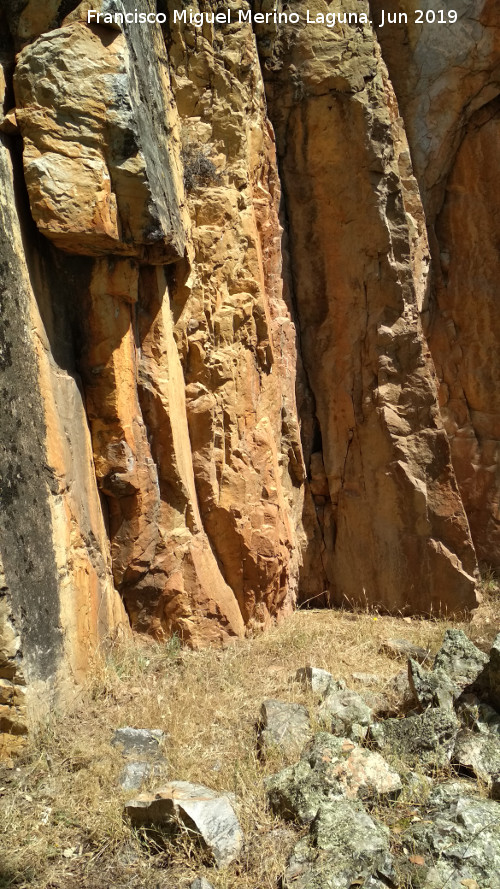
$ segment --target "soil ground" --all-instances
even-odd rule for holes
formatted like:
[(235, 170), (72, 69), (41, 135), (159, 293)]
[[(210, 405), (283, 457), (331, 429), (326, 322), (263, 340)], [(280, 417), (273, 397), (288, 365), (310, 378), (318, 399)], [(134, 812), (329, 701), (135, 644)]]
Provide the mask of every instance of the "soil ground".
[[(484, 601), (471, 620), (463, 624), (325, 610), (297, 611), (288, 621), (266, 633), (223, 650), (185, 651), (175, 639), (164, 646), (140, 637), (114, 645), (95, 661), (91, 683), (75, 692), (74, 699), (64, 713), (53, 713), (32, 739), (21, 759), (0, 768), (0, 889), (109, 889), (186, 889), (197, 875), (204, 874), (216, 889), (276, 889), (277, 880), (302, 829), (279, 821), (266, 807), (264, 778), (287, 763), (278, 753), (263, 764), (257, 756), (255, 727), (262, 701), (269, 697), (304, 703), (313, 714), (316, 703), (293, 679), (297, 668), (309, 664), (329, 670), (337, 678), (344, 677), (349, 687), (361, 690), (352, 673), (366, 672), (377, 676), (369, 691), (383, 691), (388, 679), (407, 667), (405, 662), (381, 651), (383, 641), (401, 637), (437, 652), (448, 626), (460, 627), (486, 652), (500, 629), (500, 595), (493, 579), (483, 583)], [(159, 728), (165, 731), (166, 778), (192, 781), (236, 794), (238, 813), (246, 839), (244, 853), (239, 861), (221, 872), (207, 865), (202, 852), (187, 834), (180, 843), (159, 848), (133, 831), (122, 815), (124, 803), (135, 794), (122, 792), (117, 785), (123, 757), (109, 744), (114, 729), (127, 725), (139, 728)], [(390, 815), (392, 826), (412, 815), (401, 807)]]

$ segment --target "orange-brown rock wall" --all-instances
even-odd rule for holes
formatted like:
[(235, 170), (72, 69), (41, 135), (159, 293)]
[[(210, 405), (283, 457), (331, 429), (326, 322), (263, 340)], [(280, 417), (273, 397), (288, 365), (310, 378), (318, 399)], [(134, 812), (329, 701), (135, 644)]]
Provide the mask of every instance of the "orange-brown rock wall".
[[(313, 453), (309, 470), (323, 527), (329, 578), (337, 602), (376, 603), (388, 609), (432, 611), (444, 607), (454, 612), (474, 604), (475, 555), (450, 459), (450, 448), (439, 412), (434, 372), (419, 315), (425, 301), (428, 251), (417, 186), (411, 174), (407, 145), (392, 89), (371, 25), (360, 27), (341, 26), (334, 31), (321, 25), (289, 28), (275, 37), (274, 55), (268, 55), (265, 71), (270, 114), (275, 127), (290, 234), (291, 263), (301, 332), (302, 354), (315, 400), (322, 441), (321, 453)], [(347, 12), (364, 8), (368, 18), (368, 5), (345, 1), (341, 8)], [(313, 12), (326, 13), (326, 3), (316, 2)]]
[(438, 377), (441, 410), (450, 443), (454, 467), (478, 556), (483, 562), (496, 568), (500, 567), (500, 495), (498, 378), (500, 373), (497, 284), (499, 275), (498, 186), (499, 175), (498, 142), (500, 79), (500, 10), (495, 0), (461, 1), (453, 5), (460, 17), (456, 27), (415, 26), (413, 13), (418, 4), (409, 0), (400, 4), (382, 4), (377, 0), (371, 4), (375, 13), (399, 6), (409, 13), (408, 24), (382, 29), (380, 39), (404, 119), (416, 173), (423, 196), (433, 258), (432, 295), (426, 327)]
[[(50, 702), (54, 689), (85, 675), (97, 644), (122, 626), (165, 639), (175, 633), (191, 646), (232, 641), (288, 615), (297, 601), (373, 605), (392, 611), (460, 613), (474, 607), (478, 557), (499, 565), (498, 281), (500, 16), (495, 0), (457, 0), (458, 27), (414, 26), (416, 0), (342, 0), (336, 12), (366, 16), (357, 24), (263, 25), (237, 22), (238, 9), (270, 12), (269, 0), (232, 4), (233, 24), (174, 22), (174, 0), (162, 4), (171, 17), (164, 28), (119, 22), (88, 24), (87, 10), (109, 11), (107, 0), (78, 3), (5, 0), (0, 11), (0, 354), (2, 405), (0, 451), (0, 731), (13, 749), (26, 732), (35, 701)], [(375, 27), (382, 12), (408, 12), (408, 24)], [(119, 0), (122, 11), (155, 10), (154, 0)], [(194, 0), (191, 13), (216, 11), (216, 0)], [(326, 1), (309, 0), (309, 15), (332, 13)], [(293, 0), (285, 8), (305, 16), (304, 3)]]
[[(281, 230), (278, 216), (280, 191), (275, 159), (274, 136), (266, 116), (265, 99), (252, 26), (230, 26), (219, 32), (209, 24), (194, 35), (191, 24), (173, 26), (168, 41), (174, 92), (181, 119), (185, 173), (191, 219), (192, 259), (189, 277), (178, 282), (175, 299), (179, 306), (176, 330), (185, 373), (187, 405), (195, 478), (202, 519), (226, 580), (236, 594), (246, 625), (263, 626), (290, 611), (295, 602), (304, 535), (301, 526), (304, 470), (295, 400), (296, 352), (295, 330), (289, 305), (284, 301), (281, 268)], [(199, 9), (210, 10), (218, 4), (203, 3)]]

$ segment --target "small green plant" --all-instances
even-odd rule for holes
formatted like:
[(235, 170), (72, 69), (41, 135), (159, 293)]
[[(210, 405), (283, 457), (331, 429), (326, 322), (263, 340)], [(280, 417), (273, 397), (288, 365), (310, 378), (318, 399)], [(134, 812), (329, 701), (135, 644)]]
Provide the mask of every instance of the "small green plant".
[(210, 150), (208, 146), (197, 144), (188, 144), (183, 146), (181, 157), (182, 157), (184, 176), (184, 185), (187, 192), (191, 192), (201, 187), (211, 185), (217, 185), (221, 183), (221, 177), (214, 163), (210, 157)]

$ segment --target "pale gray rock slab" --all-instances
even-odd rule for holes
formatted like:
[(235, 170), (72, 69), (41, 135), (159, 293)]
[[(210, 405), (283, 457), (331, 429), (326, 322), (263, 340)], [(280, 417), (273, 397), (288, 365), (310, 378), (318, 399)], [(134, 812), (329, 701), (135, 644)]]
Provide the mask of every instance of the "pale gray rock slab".
[(243, 833), (228, 794), (221, 794), (207, 787), (183, 781), (173, 781), (154, 794), (143, 794), (128, 803), (125, 807), (125, 811), (134, 826), (154, 827), (159, 828), (163, 826), (170, 832), (174, 832), (179, 822), (184, 823), (190, 830), (198, 833), (204, 844), (211, 853), (217, 866), (223, 868), (237, 858), (243, 848)]
[(495, 778), (500, 777), (500, 738), (494, 734), (473, 732), (469, 729), (464, 729), (457, 736), (453, 754), (453, 763), (458, 767), (472, 773), (490, 787)]
[[(328, 692), (330, 686), (338, 685), (339, 681), (334, 679), (333, 675), (327, 671), (323, 669), (311, 666), (307, 666), (298, 669), (295, 676), (296, 681), (300, 682), (304, 688), (311, 691), (316, 694), (323, 696)], [(340, 683), (345, 687), (345, 683), (340, 679)]]
[(267, 779), (266, 786), (269, 803), (274, 812), (284, 818), (309, 823), (313, 820), (323, 802), (339, 798), (371, 800), (385, 797), (391, 799), (396, 798), (402, 789), (401, 777), (378, 753), (362, 748), (348, 739), (336, 737), (325, 732), (317, 734), (312, 742), (303, 753), (300, 762), (283, 770)]
[[(389, 852), (389, 832), (387, 828), (379, 824), (357, 803), (345, 800), (337, 800), (322, 804), (311, 827), (310, 835), (300, 840), (293, 852), (284, 875), (283, 884), (284, 889), (345, 889), (359, 880), (367, 881), (372, 878), (371, 889), (378, 889), (379, 883), (386, 884), (393, 874), (392, 861)], [(378, 875), (385, 875), (386, 881), (378, 881)]]
[(335, 734), (357, 741), (363, 740), (366, 736), (368, 728), (373, 719), (373, 712), (360, 695), (352, 690), (346, 689), (344, 690), (331, 690), (325, 698), (318, 711), (318, 718), (324, 724)]
[(127, 761), (119, 777), (119, 784), (122, 789), (126, 791), (139, 790), (150, 776), (152, 768), (151, 763), (144, 761)]
[(270, 699), (262, 703), (259, 723), (258, 742), (260, 751), (264, 754), (271, 748), (277, 748), (288, 755), (299, 755), (305, 745), (312, 737), (309, 714), (306, 708), (299, 704)]

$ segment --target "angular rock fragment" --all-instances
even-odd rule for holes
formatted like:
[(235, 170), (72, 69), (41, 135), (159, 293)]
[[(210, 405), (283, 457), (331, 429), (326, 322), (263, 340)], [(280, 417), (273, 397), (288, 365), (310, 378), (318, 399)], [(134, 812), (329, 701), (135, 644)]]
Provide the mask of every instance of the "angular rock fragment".
[(450, 629), (446, 631), (442, 645), (435, 658), (433, 668), (434, 673), (441, 670), (445, 672), (451, 681), (463, 689), (475, 681), (488, 661), (488, 656), (484, 653), (471, 642), (463, 631), (456, 629)]
[(496, 710), (500, 712), (500, 633), (495, 639), (491, 648), (489, 658), (489, 666), (488, 670), (489, 682), (489, 702)]
[(345, 800), (339, 800), (322, 804), (312, 825), (310, 835), (299, 841), (294, 850), (285, 873), (283, 883), (285, 889), (345, 889), (353, 884), (365, 886), (365, 880), (372, 876), (382, 875), (390, 880), (393, 870), (389, 850), (389, 831), (369, 816), (359, 803)]
[(500, 737), (487, 733), (476, 733), (468, 729), (464, 729), (458, 734), (453, 754), (453, 763), (459, 768), (468, 772), (472, 772), (475, 776), (490, 786), (500, 774)]
[(421, 714), (400, 719), (391, 718), (374, 724), (370, 727), (369, 737), (385, 756), (396, 756), (412, 767), (418, 766), (429, 769), (445, 767), (450, 762), (456, 737), (459, 730), (459, 722), (453, 710), (439, 708), (428, 710)]
[(463, 695), (460, 700), (457, 711), (464, 726), (471, 729), (475, 732), (486, 734), (492, 733), (500, 739), (500, 715), (493, 707), (483, 702), (476, 695)]
[(495, 639), (492, 646), (486, 663), (482, 671), (474, 684), (473, 689), (479, 696), (493, 707), (496, 711), (500, 713), (500, 633)]
[(449, 677), (443, 668), (437, 668), (432, 671), (426, 671), (414, 660), (410, 658), (408, 664), (408, 674), (409, 682), (415, 701), (420, 709), (431, 707), (453, 708), (454, 701), (458, 698), (461, 690)]
[(225, 866), (238, 857), (243, 845), (243, 836), (240, 825), (228, 796), (219, 793), (204, 786), (182, 781), (174, 781), (154, 794), (143, 794), (128, 803), (125, 807), (125, 811), (134, 826), (165, 828), (175, 833), (176, 827), (180, 822), (199, 835), (219, 867)]
[(323, 723), (327, 724), (333, 733), (356, 740), (363, 740), (372, 721), (373, 715), (372, 711), (360, 695), (346, 688), (345, 690), (330, 690), (319, 709), (318, 716)]
[(382, 651), (392, 656), (399, 657), (404, 659), (408, 658), (412, 658), (420, 663), (424, 663), (430, 661), (431, 654), (429, 650), (414, 644), (404, 639), (389, 639), (381, 644), (381, 651)]
[(139, 790), (150, 776), (152, 775), (153, 767), (151, 763), (144, 761), (128, 761), (125, 765), (119, 777), (119, 784), (122, 789), (126, 791)]
[(441, 793), (433, 818), (426, 817), (411, 826), (402, 837), (405, 846), (413, 849), (424, 861), (424, 866), (414, 866), (410, 858), (407, 864), (407, 880), (410, 885), (416, 885), (421, 889), (461, 889), (466, 886), (470, 889), (476, 884), (482, 889), (500, 889), (500, 808), (497, 802), (460, 795), (460, 786), (450, 785), (446, 794)]
[(269, 749), (277, 748), (287, 755), (298, 755), (312, 735), (309, 714), (306, 708), (298, 704), (269, 699), (262, 703), (260, 716), (258, 741), (260, 751), (265, 754)]
[(362, 672), (353, 672), (352, 675), (353, 680), (359, 682), (364, 686), (376, 685), (380, 681), (380, 677), (375, 674), (368, 673)]
[(325, 696), (331, 688), (336, 689), (346, 688), (344, 680), (335, 680), (331, 673), (322, 669), (309, 666), (297, 669), (295, 678), (299, 682), (307, 689), (312, 691), (313, 693)]
[(267, 780), (266, 786), (269, 802), (274, 812), (285, 818), (310, 823), (316, 815), (323, 801), (337, 798), (360, 799), (371, 799), (380, 797), (393, 798), (398, 796), (402, 786), (400, 777), (379, 754), (360, 747), (348, 739), (335, 737), (326, 733), (319, 733), (304, 752), (300, 762), (283, 770)]
[(129, 791), (134, 790), (139, 790), (148, 778), (160, 776), (162, 767), (166, 762), (161, 750), (161, 745), (166, 735), (161, 729), (140, 729), (125, 727), (115, 731), (111, 740), (111, 744), (119, 749), (127, 761), (119, 777), (119, 784), (123, 790)]

